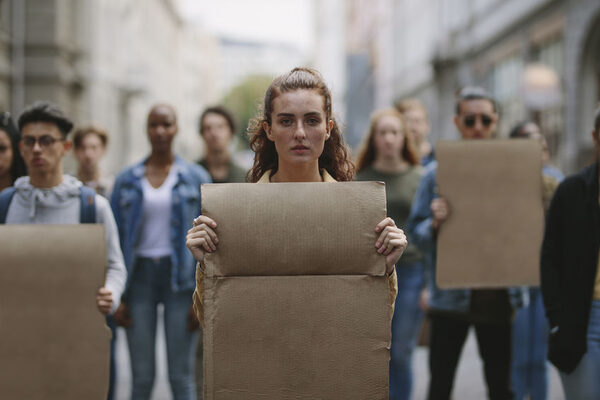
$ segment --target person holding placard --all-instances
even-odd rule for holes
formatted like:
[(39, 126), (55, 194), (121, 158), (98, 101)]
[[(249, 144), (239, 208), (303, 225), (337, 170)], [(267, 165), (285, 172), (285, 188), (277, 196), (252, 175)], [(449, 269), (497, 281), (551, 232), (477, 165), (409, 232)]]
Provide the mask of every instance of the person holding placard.
[(0, 197), (0, 223), (13, 224), (58, 224), (103, 223), (105, 228), (107, 260), (106, 280), (96, 293), (96, 302), (98, 310), (105, 315), (114, 313), (119, 304), (127, 277), (122, 254), (118, 242), (118, 233), (114, 218), (108, 201), (94, 192), (88, 193), (80, 181), (71, 176), (63, 174), (63, 159), (71, 148), (73, 143), (67, 137), (74, 125), (58, 106), (49, 102), (41, 101), (32, 104), (25, 109), (18, 119), (18, 124), (21, 136), (19, 149), (28, 170), (28, 176), (24, 176), (16, 180), (14, 186), (3, 191)]
[[(250, 132), (250, 145), (255, 154), (254, 164), (249, 174), (250, 181), (258, 183), (281, 182), (324, 182), (351, 181), (354, 175), (354, 168), (345, 145), (338, 125), (333, 116), (331, 94), (320, 73), (315, 70), (307, 68), (294, 68), (293, 70), (274, 79), (265, 94), (264, 107), (256, 118), (251, 122)], [(200, 265), (206, 253), (217, 251), (218, 241), (218, 222), (206, 216), (200, 215), (195, 219), (193, 228), (188, 231), (186, 243), (198, 263), (196, 289), (194, 293), (194, 306), (199, 320), (203, 321), (202, 292), (202, 272)], [(380, 235), (374, 245), (378, 253), (385, 257), (387, 271), (390, 276), (390, 296), (393, 303), (397, 291), (395, 265), (407, 246), (407, 240), (403, 231), (399, 229), (391, 218), (386, 217), (373, 229)]]
[[(476, 290), (462, 289), (440, 290), (435, 283), (435, 273), (437, 232), (451, 214), (451, 205), (442, 197), (438, 197), (436, 181), (437, 164), (434, 160), (427, 168), (415, 196), (407, 228), (413, 241), (431, 257), (433, 273), (429, 274), (428, 283), (430, 294), (428, 313), (431, 321), (431, 328), (429, 362), (431, 376), (428, 394), (428, 400), (446, 400), (450, 398), (458, 362), (470, 327), (474, 328), (484, 368), (484, 373), (490, 399), (512, 399), (511, 380), (510, 376), (511, 354), (512, 319), (515, 309), (523, 305), (525, 298), (524, 290), (515, 288), (487, 290)], [(495, 100), (484, 89), (477, 87), (465, 87), (457, 95), (454, 123), (463, 140), (492, 139), (499, 119)]]

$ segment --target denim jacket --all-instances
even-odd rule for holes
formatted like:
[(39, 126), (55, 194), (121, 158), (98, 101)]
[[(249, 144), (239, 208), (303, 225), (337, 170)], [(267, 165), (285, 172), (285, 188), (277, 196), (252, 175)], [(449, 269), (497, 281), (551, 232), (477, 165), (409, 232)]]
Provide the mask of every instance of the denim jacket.
[[(433, 161), (427, 166), (414, 198), (407, 224), (407, 230), (412, 240), (426, 255), (426, 276), (428, 288), (430, 292), (430, 308), (437, 310), (464, 312), (469, 312), (471, 290), (467, 289), (453, 289), (443, 290), (437, 287), (435, 280), (435, 276), (437, 245), (437, 240), (432, 227), (433, 218), (430, 206), (433, 199), (438, 197), (436, 180), (437, 162)], [(527, 292), (523, 287), (507, 288), (511, 305), (515, 308), (523, 307), (527, 301)]]
[[(188, 163), (176, 156), (172, 168), (177, 168), (177, 181), (172, 190), (171, 228), (169, 233), (173, 250), (171, 257), (172, 265), (171, 286), (174, 291), (194, 289), (195, 285), (195, 269), (196, 261), (185, 245), (187, 232), (192, 227), (193, 219), (201, 213), (201, 199), (200, 188), (201, 184), (211, 182), (210, 176), (206, 170), (200, 166)], [(142, 222), (143, 192), (141, 181), (145, 174), (145, 168), (146, 158), (139, 163), (127, 168), (119, 174), (115, 182), (111, 198), (111, 205), (118, 228), (121, 246), (128, 273), (128, 279), (125, 294), (130, 285), (136, 263), (136, 247), (139, 242)]]

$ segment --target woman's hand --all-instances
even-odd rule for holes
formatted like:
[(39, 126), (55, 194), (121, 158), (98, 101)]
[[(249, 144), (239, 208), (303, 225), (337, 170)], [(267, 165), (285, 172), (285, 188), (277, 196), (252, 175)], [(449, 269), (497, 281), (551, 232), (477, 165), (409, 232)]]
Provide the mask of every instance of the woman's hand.
[(388, 274), (392, 273), (397, 262), (406, 248), (408, 243), (404, 232), (396, 226), (394, 221), (391, 218), (387, 217), (376, 226), (375, 231), (381, 233), (375, 244), (378, 252), (386, 257), (386, 270)]
[(215, 232), (217, 225), (215, 221), (206, 216), (201, 215), (194, 219), (193, 226), (188, 232), (186, 238), (186, 245), (194, 257), (198, 262), (202, 262), (206, 252), (210, 253), (216, 251), (216, 246), (218, 243), (218, 238)]

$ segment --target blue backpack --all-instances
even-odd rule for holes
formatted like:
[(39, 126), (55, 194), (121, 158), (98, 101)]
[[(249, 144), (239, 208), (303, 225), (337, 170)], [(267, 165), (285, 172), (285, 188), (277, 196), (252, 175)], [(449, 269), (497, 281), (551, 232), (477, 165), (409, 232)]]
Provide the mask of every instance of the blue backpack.
[[(80, 191), (80, 223), (85, 224), (96, 223), (96, 213), (95, 198), (96, 192), (92, 189), (85, 186), (81, 186)], [(15, 187), (9, 187), (0, 193), (0, 224), (5, 224), (8, 211), (12, 198), (15, 192)]]

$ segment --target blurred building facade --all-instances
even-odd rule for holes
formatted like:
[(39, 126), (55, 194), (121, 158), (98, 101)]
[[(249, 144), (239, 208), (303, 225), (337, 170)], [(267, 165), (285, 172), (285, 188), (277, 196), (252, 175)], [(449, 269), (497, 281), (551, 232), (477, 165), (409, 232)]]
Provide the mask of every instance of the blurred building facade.
[(343, 17), (346, 12), (346, 0), (328, 0), (324, 1), (314, 1), (315, 41), (311, 58), (313, 67), (321, 72), (331, 91), (335, 116), (340, 123), (346, 121), (346, 50), (346, 33), (348, 21)]
[[(367, 127), (369, 115), (374, 109), (390, 105), (403, 97), (418, 97), (428, 108), (433, 140), (457, 137), (453, 122), (455, 92), (465, 85), (480, 85), (489, 89), (499, 102), (502, 116), (498, 136), (505, 137), (514, 123), (526, 118), (538, 121), (549, 139), (554, 162), (567, 172), (573, 172), (591, 161), (593, 149), (590, 133), (595, 109), (600, 99), (600, 8), (598, 0), (432, 0), (424, 2), (417, 0), (350, 0), (343, 2), (336, 0), (324, 0), (320, 8), (322, 21), (332, 21), (341, 15), (346, 24), (339, 24), (337, 36), (344, 37), (345, 84), (343, 89), (348, 142), (355, 147)], [(325, 70), (335, 69), (336, 62), (327, 60), (328, 29), (320, 27), (317, 32), (317, 47), (314, 64)]]
[(147, 153), (149, 149), (145, 132), (145, 119), (150, 105), (159, 102), (173, 103), (178, 112), (180, 130), (175, 144), (176, 152), (191, 160), (197, 158), (201, 150), (201, 144), (197, 134), (196, 121), (201, 110), (206, 104), (216, 101), (217, 91), (212, 82), (216, 66), (203, 60), (216, 58), (216, 41), (197, 28), (189, 26), (180, 16), (174, 0), (149, 0), (141, 2), (134, 0), (0, 0), (0, 107), (18, 115), (24, 106), (36, 100), (49, 100), (57, 103), (79, 124), (96, 123), (106, 127), (110, 134), (109, 151), (105, 161), (105, 168), (113, 173)]
[(441, 0), (422, 3), (410, 0), (395, 0), (395, 37), (399, 39), (394, 48), (395, 55), (393, 84), (396, 97), (415, 96), (421, 98), (429, 107), (434, 138), (456, 137), (452, 122), (455, 91), (464, 85), (475, 84), (487, 87), (499, 101), (502, 121), (499, 130), (499, 136), (507, 136), (512, 125), (525, 118), (536, 119), (548, 137), (552, 148), (555, 162), (567, 172), (573, 172), (590, 161), (593, 149), (590, 133), (592, 127), (593, 113), (600, 99), (600, 60), (597, 56), (600, 50), (600, 2), (593, 0), (476, 0), (460, 2)]
[(321, 71), (331, 88), (336, 110), (345, 126), (344, 131), (347, 143), (354, 148), (358, 147), (367, 129), (371, 112), (375, 109), (390, 105), (394, 97), (394, 88), (390, 83), (393, 79), (394, 16), (390, 12), (394, 7), (393, 0), (325, 0), (316, 2), (315, 15), (316, 21), (316, 40), (313, 58), (313, 65)]

